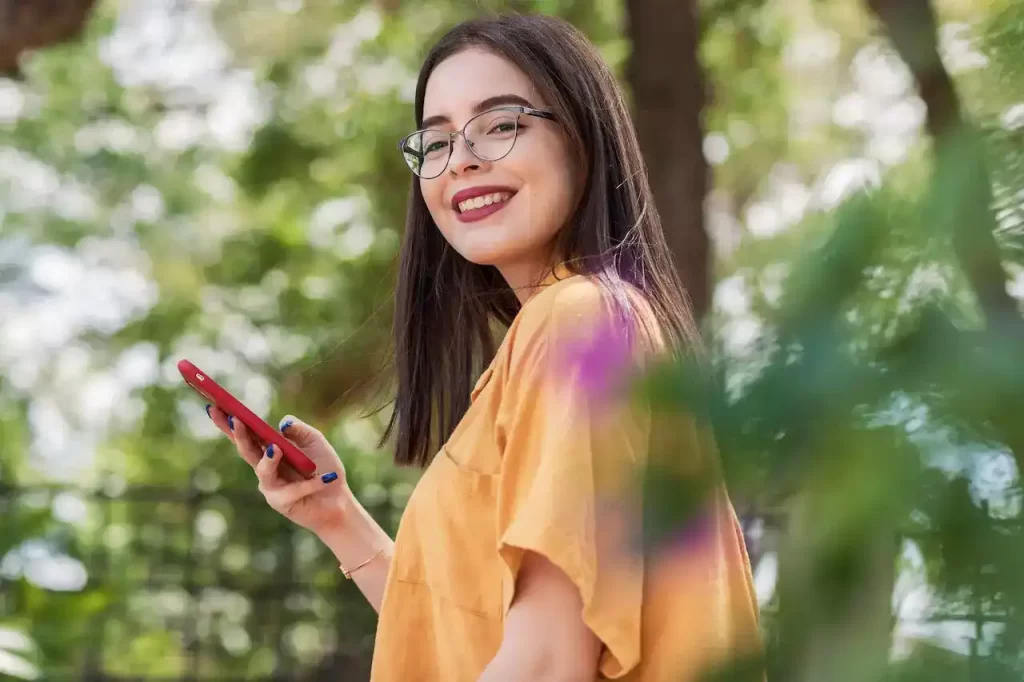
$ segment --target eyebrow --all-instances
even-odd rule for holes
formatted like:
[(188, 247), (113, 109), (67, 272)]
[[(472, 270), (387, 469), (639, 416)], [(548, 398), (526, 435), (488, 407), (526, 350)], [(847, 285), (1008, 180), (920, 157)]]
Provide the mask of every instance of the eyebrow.
[[(472, 108), (475, 115), (503, 105), (517, 105), (534, 108), (532, 104), (523, 97), (513, 94), (502, 94), (483, 99)], [(434, 115), (424, 119), (421, 125), (424, 129), (436, 126), (442, 124), (451, 123), (451, 119), (445, 115)]]

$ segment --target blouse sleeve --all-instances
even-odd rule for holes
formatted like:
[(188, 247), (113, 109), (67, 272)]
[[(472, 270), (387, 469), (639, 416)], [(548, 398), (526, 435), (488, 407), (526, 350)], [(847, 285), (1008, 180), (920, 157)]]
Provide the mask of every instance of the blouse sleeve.
[(560, 568), (578, 588), (583, 601), (583, 620), (603, 644), (599, 670), (607, 678), (622, 677), (639, 661), (643, 567), (639, 552), (628, 543), (639, 535), (629, 531), (639, 519), (639, 488), (634, 485), (647, 450), (647, 419), (608, 389), (608, 384), (625, 369), (633, 353), (620, 330), (610, 323), (595, 285), (562, 290), (550, 305), (524, 308), (522, 322), (514, 330), (508, 380), (495, 426), (503, 451), (498, 487), (498, 549), (504, 565), (503, 594), (506, 615), (514, 597), (516, 577), (525, 551), (537, 552)]

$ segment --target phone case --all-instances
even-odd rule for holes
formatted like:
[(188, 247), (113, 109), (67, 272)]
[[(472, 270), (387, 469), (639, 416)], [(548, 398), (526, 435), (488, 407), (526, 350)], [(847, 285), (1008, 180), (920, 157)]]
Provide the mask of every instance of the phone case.
[(183, 359), (178, 362), (177, 366), (186, 383), (197, 392), (226, 413), (241, 421), (262, 443), (264, 448), (271, 443), (282, 454), (285, 463), (307, 479), (313, 477), (316, 472), (316, 464), (277, 430), (264, 421), (217, 383), (206, 373), (187, 360)]

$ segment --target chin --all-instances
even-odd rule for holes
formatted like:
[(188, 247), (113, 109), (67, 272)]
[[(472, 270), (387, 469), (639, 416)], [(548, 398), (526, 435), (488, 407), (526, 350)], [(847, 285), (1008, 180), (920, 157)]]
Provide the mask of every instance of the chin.
[(469, 248), (460, 248), (456, 247), (456, 250), (467, 260), (477, 265), (492, 266), (498, 266), (511, 260), (507, 250), (498, 247), (492, 248), (481, 247)]
[(537, 257), (546, 251), (546, 245), (550, 240), (542, 231), (532, 232), (517, 229), (515, 221), (495, 221), (490, 224), (486, 222), (463, 224), (448, 224), (441, 230), (448, 242), (462, 257), (476, 265), (501, 267), (513, 264), (542, 260), (543, 256)]
[(490, 229), (477, 226), (468, 228), (462, 225), (456, 225), (449, 231), (445, 230), (445, 236), (451, 246), (465, 259), (475, 264), (482, 265), (495, 265), (513, 258), (517, 250), (505, 240), (500, 238), (505, 231), (499, 226), (490, 226)]

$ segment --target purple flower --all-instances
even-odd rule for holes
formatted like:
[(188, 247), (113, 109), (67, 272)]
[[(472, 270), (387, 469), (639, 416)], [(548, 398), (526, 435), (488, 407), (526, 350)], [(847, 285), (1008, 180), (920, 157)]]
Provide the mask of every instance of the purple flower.
[(624, 390), (630, 373), (632, 356), (632, 346), (630, 338), (623, 324), (616, 325), (607, 320), (597, 327), (591, 334), (572, 343), (565, 349), (566, 357), (565, 367), (586, 395), (602, 401), (612, 398)]
[(665, 545), (670, 552), (677, 552), (684, 553), (698, 549), (711, 539), (714, 531), (714, 517), (709, 509), (696, 514), (678, 527), (666, 540)]

